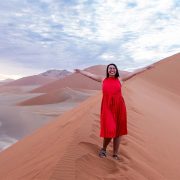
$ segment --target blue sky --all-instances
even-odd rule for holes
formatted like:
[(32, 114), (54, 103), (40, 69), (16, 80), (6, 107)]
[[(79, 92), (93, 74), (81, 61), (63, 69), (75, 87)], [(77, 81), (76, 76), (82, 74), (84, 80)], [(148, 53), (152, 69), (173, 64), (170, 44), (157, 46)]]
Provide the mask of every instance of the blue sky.
[(11, 78), (17, 78), (39, 73), (51, 69), (63, 69), (72, 70), (75, 68), (83, 68), (94, 65), (101, 64), (107, 64), (112, 62), (118, 65), (119, 69), (126, 70), (130, 70), (148, 65), (161, 59), (180, 52), (180, 5), (179, 1), (173, 0), (82, 0), (11, 0), (6, 1), (0, 0), (0, 79)]

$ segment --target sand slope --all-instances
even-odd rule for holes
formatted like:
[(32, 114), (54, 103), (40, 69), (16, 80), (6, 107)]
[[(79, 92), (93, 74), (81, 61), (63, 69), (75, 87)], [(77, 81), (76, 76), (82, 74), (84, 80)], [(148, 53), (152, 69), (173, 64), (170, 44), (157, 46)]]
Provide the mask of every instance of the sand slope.
[[(180, 157), (179, 153), (180, 145), (180, 140), (179, 121), (180, 113), (179, 109), (180, 103), (180, 95), (178, 91), (173, 88), (176, 87), (178, 78), (180, 75), (180, 67), (179, 54), (172, 58), (171, 62), (168, 66), (169, 73), (178, 66), (176, 74), (170, 74), (169, 79), (166, 83), (161, 83), (162, 73), (166, 72), (165, 64), (170, 62), (167, 60), (162, 63), (156, 64), (154, 68), (147, 71), (134, 77), (123, 84), (123, 90), (128, 112), (128, 128), (129, 134), (121, 142), (120, 150), (121, 160), (117, 161), (111, 158), (112, 150), (112, 143), (108, 148), (108, 157), (105, 159), (100, 159), (97, 155), (103, 141), (99, 137), (99, 116), (101, 97), (101, 93), (88, 99), (75, 108), (65, 113), (59, 118), (39, 129), (36, 132), (20, 141), (4, 151), (0, 153), (0, 179), (18, 180), (25, 179), (46, 179), (50, 180), (54, 179), (69, 180), (77, 179), (80, 180), (97, 180), (101, 179), (106, 180), (126, 179), (133, 180), (179, 180), (180, 176), (179, 166), (180, 162)], [(167, 86), (172, 88), (168, 89)]]
[(180, 70), (180, 53), (179, 53), (164, 59), (154, 64), (156, 68), (155, 68), (151, 71), (141, 74), (141, 78), (145, 79), (145, 80), (150, 82), (156, 86), (160, 87), (172, 92), (173, 93), (180, 93), (180, 80), (179, 76)]

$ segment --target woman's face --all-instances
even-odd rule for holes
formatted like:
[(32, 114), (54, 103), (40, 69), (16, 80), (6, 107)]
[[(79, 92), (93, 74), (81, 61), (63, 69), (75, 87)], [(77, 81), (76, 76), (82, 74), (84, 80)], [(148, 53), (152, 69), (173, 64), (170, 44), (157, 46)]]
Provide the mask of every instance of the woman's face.
[(116, 69), (114, 65), (110, 65), (108, 68), (108, 72), (109, 76), (115, 76), (116, 72)]

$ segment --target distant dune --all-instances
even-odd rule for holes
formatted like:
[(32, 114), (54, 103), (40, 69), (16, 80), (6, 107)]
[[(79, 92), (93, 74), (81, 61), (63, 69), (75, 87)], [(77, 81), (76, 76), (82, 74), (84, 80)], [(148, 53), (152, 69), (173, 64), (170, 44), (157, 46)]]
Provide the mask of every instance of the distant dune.
[(51, 78), (49, 77), (57, 79), (59, 78), (62, 78), (66, 76), (71, 74), (72, 73), (66, 70), (57, 70), (53, 69), (55, 70), (49, 70), (43, 73), (39, 74), (39, 75), (48, 77)]
[(92, 96), (92, 92), (88, 92), (84, 90), (78, 90), (67, 88), (61, 88), (61, 89), (51, 92), (50, 93), (41, 95), (30, 99), (22, 102), (17, 105), (24, 105), (22, 106), (29, 105), (36, 105), (51, 104), (63, 102), (67, 101), (72, 102), (79, 102), (84, 100), (90, 96), (91, 94)]
[[(55, 179), (66, 180), (94, 180), (98, 179), (109, 180), (148, 180), (179, 180), (180, 176), (179, 166), (180, 164), (180, 156), (179, 152), (180, 146), (180, 132), (179, 128), (180, 124), (179, 120), (180, 114), (179, 108), (180, 106), (180, 88), (178, 83), (180, 75), (180, 53), (155, 63), (155, 67), (135, 76), (124, 83), (122, 91), (124, 96), (127, 107), (128, 119), (128, 136), (123, 136), (120, 147), (120, 161), (115, 160), (111, 157), (112, 153), (112, 142), (107, 150), (107, 158), (102, 159), (98, 157), (98, 152), (102, 145), (102, 140), (99, 136), (101, 94), (100, 92), (89, 98), (73, 109), (65, 113), (60, 117), (40, 128), (32, 134), (26, 137), (0, 153), (0, 179), (17, 180), (25, 179), (27, 180), (34, 179), (51, 180)], [(85, 82), (81, 77), (79, 80)]]
[[(67, 101), (74, 101), (78, 102), (90, 96), (87, 92), (88, 88), (90, 90), (92, 95), (92, 90), (97, 90), (101, 89), (101, 83), (92, 80), (79, 74), (75, 73), (58, 80), (48, 84), (42, 86), (32, 90), (31, 92), (45, 92), (46, 94), (41, 95), (25, 101), (23, 102), (18, 103), (18, 105), (39, 105), (57, 103)], [(104, 76), (105, 72), (106, 72), (106, 66), (102, 65), (97, 65), (87, 68), (86, 70), (92, 73), (98, 74)], [(124, 76), (128, 74), (128, 72), (124, 71), (120, 71), (120, 76)]]
[[(60, 79), (51, 83), (45, 85), (33, 90), (30, 92), (37, 93), (46, 93), (58, 90), (58, 89), (67, 87), (72, 88), (88, 89), (95, 90), (100, 90), (101, 88), (101, 83), (97, 82), (86, 77), (82, 75), (77, 73), (74, 73), (62, 79)], [(104, 65), (96, 65), (98, 66), (93, 66), (86, 69), (84, 69), (90, 72), (93, 73), (100, 75), (104, 77), (106, 76), (106, 66)], [(129, 73), (125, 71), (124, 71), (120, 71), (120, 75), (124, 76), (125, 75)]]
[(41, 85), (49, 83), (56, 80), (64, 77), (70, 74), (71, 74), (71, 73), (65, 70), (49, 70), (49, 71), (42, 73), (38, 75), (35, 75), (21, 78), (17, 80), (12, 81), (14, 82), (6, 83), (6, 86), (15, 86), (32, 85)]
[(22, 88), (18, 86), (5, 86), (4, 84), (0, 86), (0, 93), (18, 93), (16, 94), (22, 93)]
[(4, 84), (14, 81), (14, 79), (5, 79), (0, 81), (0, 85), (3, 84)]

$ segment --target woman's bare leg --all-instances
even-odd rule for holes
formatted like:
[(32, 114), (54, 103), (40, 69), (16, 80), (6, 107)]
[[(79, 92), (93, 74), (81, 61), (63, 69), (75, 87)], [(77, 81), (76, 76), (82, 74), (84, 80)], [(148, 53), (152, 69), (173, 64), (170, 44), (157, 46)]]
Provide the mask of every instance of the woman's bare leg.
[(113, 155), (117, 155), (118, 153), (120, 142), (120, 138), (122, 137), (118, 136), (120, 137), (113, 138)]
[(112, 138), (104, 138), (103, 143), (103, 150), (107, 151), (106, 150), (106, 149)]

